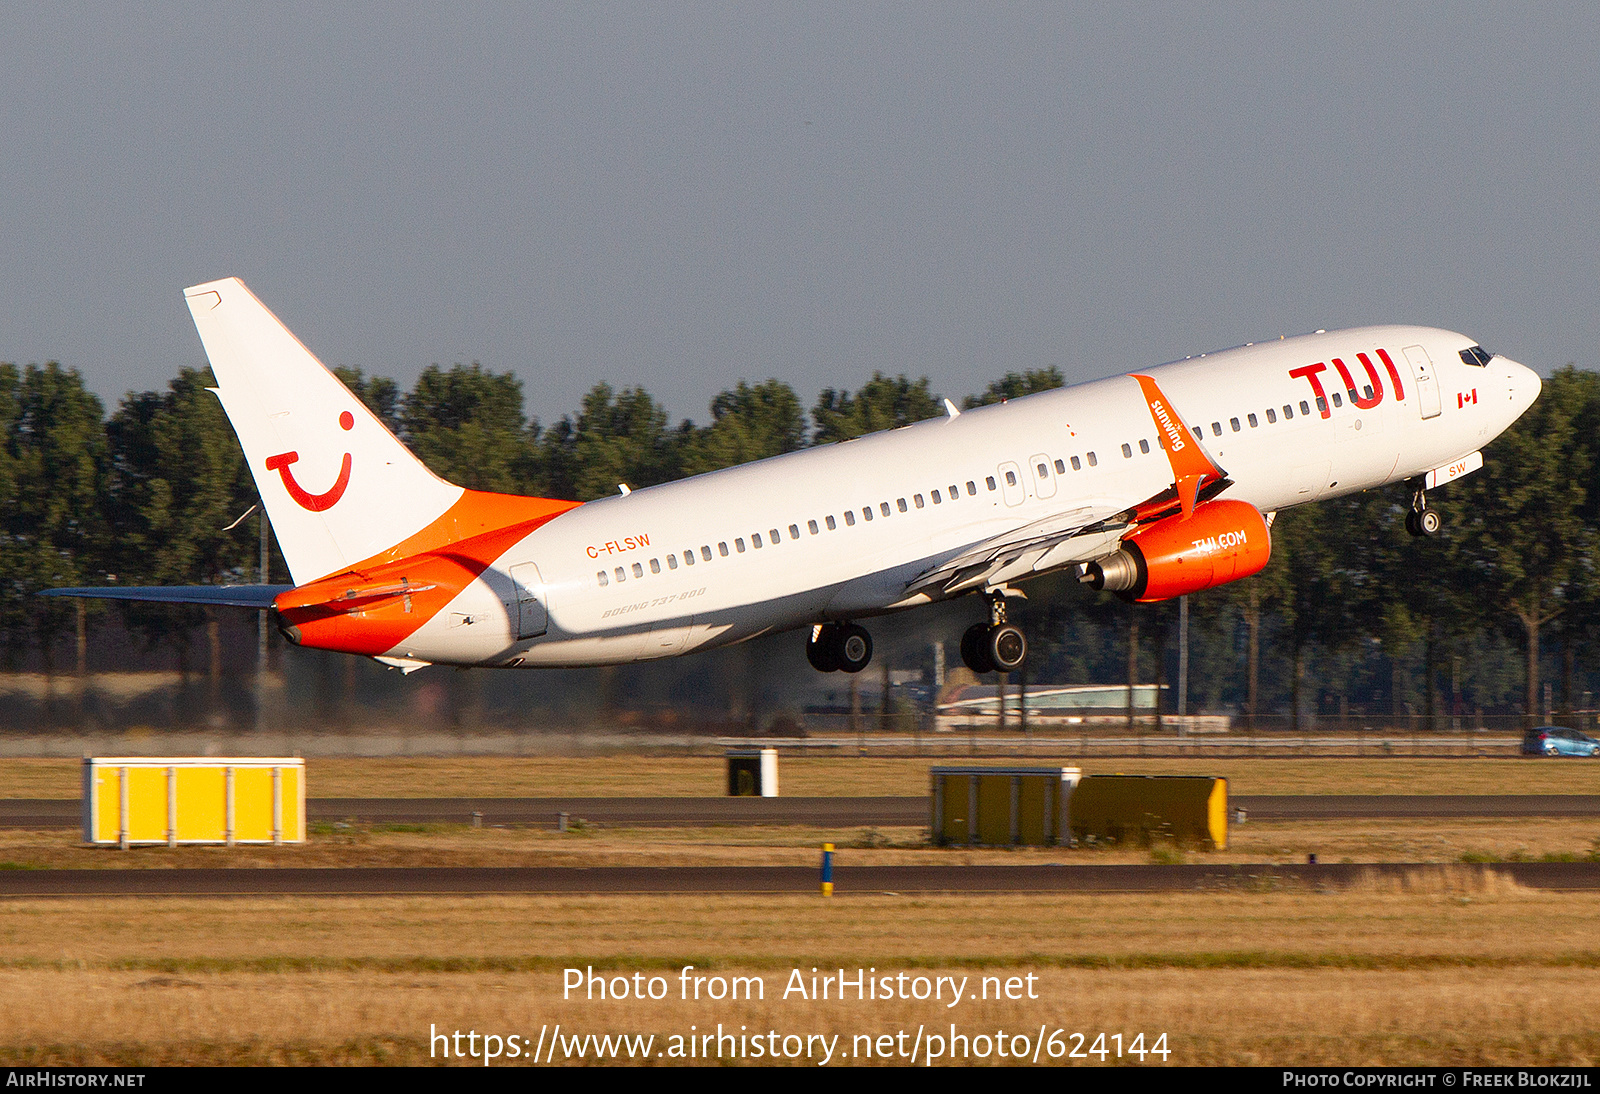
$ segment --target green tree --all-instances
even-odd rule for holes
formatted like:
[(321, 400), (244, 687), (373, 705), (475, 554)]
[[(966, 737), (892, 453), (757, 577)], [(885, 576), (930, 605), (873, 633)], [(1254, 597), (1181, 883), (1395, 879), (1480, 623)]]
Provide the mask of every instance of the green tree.
[(635, 387), (615, 392), (608, 384), (597, 384), (585, 397), (578, 418), (565, 417), (542, 438), (543, 463), (552, 496), (586, 501), (616, 493), (620, 483), (633, 488), (659, 484), (679, 477), (679, 438), (667, 430), (667, 415), (644, 389)]
[(435, 364), (424, 371), (404, 401), (400, 432), (410, 447), (428, 467), (443, 478), (473, 489), (509, 493), (537, 492), (537, 427), (530, 429), (524, 416), (521, 384), (512, 373), (494, 374), (475, 363), (470, 366), (456, 365), (445, 371)]
[(1277, 617), (1284, 651), (1288, 656), (1291, 718), (1296, 729), (1305, 703), (1306, 675), (1310, 655), (1317, 645), (1329, 650), (1344, 648), (1356, 637), (1364, 573), (1344, 548), (1344, 539), (1360, 501), (1360, 495), (1302, 506), (1279, 513), (1272, 527), (1273, 556), (1267, 568), (1254, 580), (1259, 582), (1259, 606)]
[(682, 470), (684, 474), (696, 474), (733, 466), (797, 450), (806, 445), (806, 422), (799, 398), (789, 385), (774, 378), (755, 386), (741, 381), (734, 390), (721, 392), (711, 403), (712, 423), (701, 429), (689, 428), (683, 443)]
[(1051, 366), (1044, 369), (1026, 371), (1022, 373), (1008, 372), (1001, 379), (991, 382), (981, 395), (968, 395), (963, 401), (963, 409), (971, 409), (1062, 387), (1065, 380), (1057, 367)]
[(75, 624), (76, 607), (63, 601), (36, 597), (43, 588), (79, 583), (88, 576), (105, 543), (100, 502), (105, 483), (106, 457), (102, 404), (84, 385), (81, 374), (51, 362), (18, 371), (14, 365), (0, 365), (0, 426), (3, 430), (4, 457), (0, 461), (0, 497), (5, 500), (0, 522), (0, 574), (7, 603), (3, 613), (8, 658), (14, 659), (31, 637), (41, 651), (47, 672), (53, 667), (52, 650), (59, 635)]
[(1540, 630), (1582, 599), (1591, 578), (1596, 529), (1584, 517), (1594, 469), (1590, 439), (1579, 436), (1579, 426), (1594, 403), (1597, 376), (1568, 367), (1553, 374), (1545, 383), (1542, 395), (1517, 423), (1484, 452), (1485, 468), (1467, 480), (1465, 529), (1479, 596), (1501, 607), (1520, 627), (1526, 659), (1525, 713), (1531, 718), (1540, 712)]
[[(208, 584), (253, 580), (258, 541), (253, 520), (230, 526), (259, 499), (236, 437), (216, 397), (208, 389), (216, 385), (209, 369), (185, 369), (161, 392), (129, 393), (107, 424), (111, 471), (108, 507), (117, 547), (109, 560), (110, 575), (121, 584)], [(192, 607), (138, 604), (124, 608), (129, 627), (144, 635), (149, 644), (171, 643), (186, 673), (194, 627), (205, 622), (214, 684), (221, 664), (217, 614)]]
[(332, 371), (383, 423), (389, 430), (399, 436), (403, 431), (402, 408), (403, 398), (398, 384), (391, 378), (374, 375), (366, 376), (360, 368), (337, 366)]
[(875, 371), (871, 379), (855, 394), (830, 388), (823, 391), (811, 412), (815, 429), (813, 443), (820, 444), (851, 439), (875, 432), (907, 425), (944, 414), (942, 399), (929, 391), (930, 383), (926, 376), (911, 382), (904, 374), (892, 378)]

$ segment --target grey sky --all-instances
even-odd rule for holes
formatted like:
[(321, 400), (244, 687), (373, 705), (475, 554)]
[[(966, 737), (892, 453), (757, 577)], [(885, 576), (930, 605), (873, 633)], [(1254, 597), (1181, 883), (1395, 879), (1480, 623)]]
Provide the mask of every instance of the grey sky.
[(705, 420), (708, 399), (741, 379), (784, 378), (808, 404), (823, 386), (856, 387), (873, 369), (929, 375), (940, 392), (959, 397), (1008, 370), (1052, 365), (1081, 380), (1279, 333), (1393, 320), (1453, 327), (1544, 372), (1568, 362), (1599, 366), (1600, 6), (741, 5), (277, 6), (12, 5), (0, 65), (0, 359), (76, 366), (110, 404), (128, 389), (156, 387), (203, 356), (178, 292), (187, 283), (239, 275), (325, 360), (412, 380), (426, 364), (474, 360), (522, 378), (530, 411), (547, 422), (573, 410), (592, 383), (643, 384), (677, 416)]

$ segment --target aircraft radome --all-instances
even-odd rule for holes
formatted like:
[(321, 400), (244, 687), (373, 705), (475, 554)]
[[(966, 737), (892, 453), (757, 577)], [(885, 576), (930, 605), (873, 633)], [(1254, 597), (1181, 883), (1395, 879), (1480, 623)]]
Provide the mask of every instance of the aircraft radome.
[(820, 671), (861, 671), (873, 653), (863, 619), (973, 593), (983, 605), (962, 643), (963, 660), (978, 673), (1020, 666), (1027, 644), (1005, 610), (1020, 581), (1073, 566), (1083, 582), (1136, 601), (1159, 601), (1248, 576), (1268, 563), (1274, 514), (1289, 507), (1406, 480), (1414, 489), (1409, 531), (1428, 536), (1440, 526), (1425, 491), (1481, 467), (1480, 450), (1527, 410), (1542, 386), (1536, 373), (1451, 331), (1398, 325), (1329, 331), (1253, 344), (963, 412), (947, 401), (946, 417), (583, 503), (466, 490), (436, 477), (235, 278), (184, 292), (219, 385), (217, 394), (240, 440), (295, 585), (60, 589), (55, 594), (273, 609), (281, 632), (297, 645), (364, 655), (408, 671), (431, 664), (514, 667), (602, 665), (675, 656), (786, 630), (805, 630), (808, 660)]

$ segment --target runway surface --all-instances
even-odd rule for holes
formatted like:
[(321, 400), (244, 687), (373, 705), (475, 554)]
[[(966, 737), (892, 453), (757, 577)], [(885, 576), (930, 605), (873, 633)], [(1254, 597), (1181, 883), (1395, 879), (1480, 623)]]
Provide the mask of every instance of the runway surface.
[[(475, 812), (481, 824), (554, 826), (559, 812), (588, 823), (622, 827), (666, 827), (723, 825), (802, 825), (818, 827), (926, 827), (930, 816), (927, 797), (869, 797), (692, 798), (688, 797), (596, 798), (312, 798), (307, 801), (308, 821), (383, 823), (473, 823)], [(1247, 821), (1503, 817), (1600, 818), (1600, 795), (1327, 795), (1271, 796), (1242, 795), (1230, 798), (1230, 807), (1243, 810)], [(81, 802), (76, 799), (0, 799), (0, 828), (77, 828), (81, 823)]]
[[(817, 893), (819, 872), (810, 867), (762, 867), (448, 868), (354, 868), (140, 869), (0, 871), (0, 899), (13, 897), (419, 895), (700, 893), (704, 894)], [(1530, 888), (1561, 890), (1600, 890), (1600, 863), (1511, 863), (1460, 865), (1387, 863), (1380, 864), (1244, 865), (837, 866), (833, 874), (837, 894), (1108, 892), (1202, 891), (1233, 888), (1255, 891), (1283, 886), (1340, 887), (1381, 878), (1405, 878), (1411, 883), (1425, 882), (1430, 875), (1459, 882), (1466, 875), (1499, 874)]]

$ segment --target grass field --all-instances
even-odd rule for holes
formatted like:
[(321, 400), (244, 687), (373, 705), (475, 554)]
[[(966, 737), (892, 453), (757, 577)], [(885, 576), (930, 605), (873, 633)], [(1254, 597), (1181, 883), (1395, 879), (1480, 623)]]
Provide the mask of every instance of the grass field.
[(815, 866), (823, 841), (839, 847), (839, 862), (853, 865), (1103, 863), (1191, 861), (1254, 863), (1304, 862), (1314, 852), (1322, 862), (1405, 862), (1448, 863), (1518, 860), (1593, 860), (1600, 856), (1600, 823), (1590, 819), (1492, 819), (1461, 820), (1252, 822), (1231, 826), (1228, 850), (1206, 853), (1175, 847), (946, 849), (929, 846), (925, 828), (813, 828), (801, 826), (630, 829), (595, 827), (561, 833), (548, 828), (474, 828), (457, 824), (314, 824), (307, 845), (282, 847), (137, 847), (129, 851), (82, 845), (74, 830), (0, 830), (0, 869), (68, 869), (308, 866), (320, 867), (535, 866)]
[[(1170, 1062), (1212, 1064), (1588, 1064), (1600, 1057), (1600, 1037), (1587, 1017), (1600, 1002), (1600, 954), (1591, 926), (1600, 902), (1595, 896), (1528, 892), (1505, 882), (1464, 881), (1415, 892), (1380, 885), (1338, 892), (959, 898), (642, 897), (45, 901), (0, 903), (0, 1059), (8, 1063), (428, 1062), (431, 1028), (534, 1037), (559, 1021), (567, 1033), (654, 1033), (661, 1049), (691, 1027), (833, 1035), (859, 1049), (855, 1036), (956, 1028), (966, 1034), (1051, 1030), (1124, 1036), (1167, 1034)], [(973, 994), (983, 978), (1033, 977), (1034, 999), (938, 1001), (782, 998), (794, 969), (805, 979), (839, 969), (967, 978)], [(564, 968), (660, 977), (671, 992), (663, 1002), (563, 999)], [(761, 978), (761, 1000), (680, 1000), (680, 968), (706, 976)]]
[[(968, 1036), (968, 1062), (1007, 1063), (992, 1052), (998, 1030), (1010, 1038), (1062, 1031), (1054, 1046), (1089, 1053), (1068, 1063), (1117, 1063), (1113, 1046), (1162, 1042), (1173, 1064), (1592, 1064), (1600, 1059), (1600, 1035), (1590, 1017), (1600, 1005), (1600, 894), (1538, 892), (1468, 870), (1401, 883), (1375, 881), (1336, 891), (1285, 888), (1156, 895), (917, 896), (841, 893), (838, 897), (700, 896), (37, 899), (0, 901), (0, 1064), (442, 1063), (430, 1029), (535, 1039), (543, 1032), (656, 1035), (652, 1053), (712, 1030), (832, 1038), (835, 1064), (906, 1047), (918, 1029)], [(0, 868), (237, 865), (815, 864), (820, 839), (840, 843), (840, 862), (1139, 862), (1174, 851), (934, 851), (918, 829), (737, 828), (551, 831), (436, 825), (318, 825), (304, 848), (83, 849), (72, 832), (0, 831)], [(313, 760), (309, 782), (313, 796), (718, 794), (720, 758), (617, 756), (579, 759)], [(1190, 861), (1420, 861), (1593, 856), (1600, 822), (1563, 820), (1248, 823), (1232, 827), (1230, 851)], [(1516, 760), (1229, 760), (1218, 768), (1237, 793), (1592, 793), (1600, 766)], [(813, 970), (970, 979), (1032, 980), (1036, 998), (945, 1001), (782, 998), (793, 969), (809, 979)], [(784, 758), (786, 794), (923, 794), (927, 760)], [(592, 967), (604, 976), (661, 976), (662, 1001), (563, 999), (563, 969)], [(76, 763), (8, 760), (1, 793), (24, 797), (77, 795)], [(764, 999), (679, 1000), (680, 968), (705, 976), (760, 978)], [(1174, 760), (1103, 767), (1128, 772), (1195, 771)], [(1090, 1052), (1102, 1032), (1107, 1060)]]
[[(725, 766), (721, 755), (693, 756), (626, 754), (582, 757), (316, 758), (308, 761), (308, 797), (718, 796), (726, 792)], [(1232, 794), (1600, 794), (1600, 761), (1531, 758), (1274, 758), (1077, 760), (1072, 757), (1029, 757), (1021, 762), (1029, 766), (1078, 765), (1087, 773), (1196, 774), (1228, 777)], [(786, 796), (914, 796), (927, 794), (929, 767), (967, 762), (959, 758), (896, 758), (783, 755), (780, 760), (780, 786)], [(71, 759), (15, 759), (0, 761), (0, 798), (77, 798), (81, 791), (80, 763)], [(1015, 763), (980, 759), (978, 763)]]

